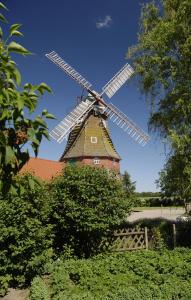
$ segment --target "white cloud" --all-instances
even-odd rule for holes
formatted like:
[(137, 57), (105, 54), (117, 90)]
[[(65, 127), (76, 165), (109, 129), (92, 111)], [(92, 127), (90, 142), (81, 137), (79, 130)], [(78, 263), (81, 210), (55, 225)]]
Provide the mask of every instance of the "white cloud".
[(108, 27), (106, 28), (109, 28), (110, 27), (112, 23), (112, 19), (111, 16), (108, 15), (107, 14), (103, 20), (98, 20), (100, 21), (96, 22), (96, 27), (99, 29)]

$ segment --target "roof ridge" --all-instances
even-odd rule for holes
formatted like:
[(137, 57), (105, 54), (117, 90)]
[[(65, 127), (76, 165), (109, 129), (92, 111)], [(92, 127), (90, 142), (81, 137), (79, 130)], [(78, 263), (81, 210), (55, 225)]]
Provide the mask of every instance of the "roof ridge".
[(35, 159), (40, 160), (52, 162), (59, 163), (64, 163), (59, 161), (54, 160), (46, 159), (45, 158), (33, 157), (30, 156), (30, 159), (34, 159), (37, 160)]

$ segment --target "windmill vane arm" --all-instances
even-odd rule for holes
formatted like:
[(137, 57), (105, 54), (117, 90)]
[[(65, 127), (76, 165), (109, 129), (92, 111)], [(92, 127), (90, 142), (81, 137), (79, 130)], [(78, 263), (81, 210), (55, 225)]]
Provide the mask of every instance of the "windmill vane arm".
[(50, 132), (50, 136), (54, 139), (59, 143), (61, 143), (67, 136), (70, 132), (79, 122), (83, 120), (87, 113), (91, 110), (93, 105), (96, 101), (97, 100), (91, 101), (93, 100), (90, 101), (87, 97), (85, 101), (81, 101), (62, 121)]
[(105, 94), (104, 93), (110, 98), (114, 95), (127, 80), (131, 77), (134, 72), (134, 69), (127, 63), (121, 68), (117, 74), (115, 74), (113, 78), (102, 88), (102, 92), (101, 95)]
[(84, 78), (72, 67), (67, 63), (54, 51), (44, 55), (60, 68), (69, 76), (73, 79), (84, 88), (87, 90), (92, 86), (91, 83), (90, 83)]
[(150, 139), (149, 135), (148, 135), (142, 130), (129, 118), (122, 112), (111, 103), (108, 105), (105, 104), (105, 108), (106, 106), (104, 113), (115, 123), (122, 129), (129, 134), (132, 138), (143, 146), (147, 145), (146, 144)]

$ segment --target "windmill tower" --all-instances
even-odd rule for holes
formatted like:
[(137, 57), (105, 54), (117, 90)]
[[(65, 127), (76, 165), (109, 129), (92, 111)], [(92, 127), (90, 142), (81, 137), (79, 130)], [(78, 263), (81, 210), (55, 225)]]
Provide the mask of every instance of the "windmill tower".
[(89, 93), (50, 133), (51, 137), (60, 143), (68, 137), (66, 148), (60, 159), (61, 162), (70, 163), (80, 162), (84, 164), (95, 165), (115, 170), (119, 172), (119, 163), (121, 159), (114, 146), (111, 138), (107, 122), (108, 118), (116, 124), (133, 138), (137, 142), (144, 146), (149, 141), (149, 136), (122, 112), (112, 104), (108, 104), (103, 100), (102, 96), (104, 93), (110, 98), (114, 95), (119, 88), (128, 80), (134, 72), (132, 67), (127, 63), (102, 89), (102, 93), (98, 93), (91, 89), (91, 84), (85, 79), (73, 68), (67, 63), (54, 51), (53, 51), (46, 55), (46, 56), (87, 91)]

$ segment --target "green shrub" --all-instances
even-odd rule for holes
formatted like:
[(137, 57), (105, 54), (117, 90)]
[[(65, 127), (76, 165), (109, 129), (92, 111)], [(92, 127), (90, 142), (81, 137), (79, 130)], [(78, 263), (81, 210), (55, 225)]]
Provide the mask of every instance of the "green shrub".
[(32, 281), (31, 288), (31, 295), (30, 299), (33, 300), (50, 300), (50, 296), (47, 284), (45, 284), (44, 280), (42, 278), (38, 277), (37, 277)]
[[(25, 186), (24, 192), (19, 196), (15, 196), (8, 194), (6, 198), (0, 200), (0, 290), (3, 295), (9, 282), (13, 286), (17, 285), (21, 286), (27, 284), (35, 276), (43, 272), (44, 265), (48, 259), (49, 260), (52, 255), (52, 225), (49, 224), (48, 219), (50, 207), (47, 200), (45, 188), (38, 183), (34, 178), (31, 182), (32, 176), (30, 175), (26, 175), (19, 179), (20, 183)], [(33, 189), (30, 186), (30, 182), (34, 183)]]
[(50, 187), (53, 209), (54, 212), (52, 221), (55, 225), (55, 234), (56, 238), (54, 246), (58, 251), (60, 253), (65, 245), (71, 246), (74, 250), (74, 254), (80, 257), (87, 257), (100, 251), (100, 243), (104, 237), (108, 236), (115, 226), (121, 222), (127, 216), (130, 209), (130, 204), (126, 197), (123, 186), (122, 181), (118, 179), (114, 173), (108, 173), (106, 169), (95, 168), (88, 166), (67, 166), (64, 170), (62, 175), (54, 180)]
[(140, 251), (130, 252), (108, 255), (100, 255), (90, 259), (72, 260), (55, 262), (49, 278), (49, 287), (51, 291), (51, 300), (58, 300), (70, 299), (75, 300), (80, 299), (109, 300), (160, 300), (191, 299), (191, 280), (190, 276), (191, 272), (191, 250), (187, 250), (182, 248), (171, 251), (167, 250), (161, 251)]

